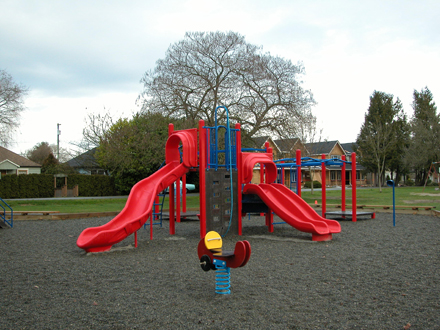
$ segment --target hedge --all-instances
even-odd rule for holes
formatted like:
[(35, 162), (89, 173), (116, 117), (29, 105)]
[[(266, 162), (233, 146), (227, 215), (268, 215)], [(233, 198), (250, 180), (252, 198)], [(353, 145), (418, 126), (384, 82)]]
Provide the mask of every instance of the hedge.
[[(47, 174), (32, 174), (28, 175), (3, 175), (0, 180), (0, 197), (4, 199), (23, 198), (41, 198), (54, 197), (54, 176)], [(67, 179), (68, 187), (71, 188), (78, 183), (79, 186), (79, 196), (111, 196), (116, 195), (114, 180), (112, 177), (99, 175), (87, 175), (76, 174), (72, 175), (69, 175)], [(64, 185), (64, 178), (57, 178), (57, 186), (59, 189), (63, 183)]]
[[(313, 187), (316, 188), (322, 188), (322, 186), (321, 182), (317, 181), (313, 181)], [(311, 188), (311, 181), (306, 181), (304, 185), (304, 188)]]

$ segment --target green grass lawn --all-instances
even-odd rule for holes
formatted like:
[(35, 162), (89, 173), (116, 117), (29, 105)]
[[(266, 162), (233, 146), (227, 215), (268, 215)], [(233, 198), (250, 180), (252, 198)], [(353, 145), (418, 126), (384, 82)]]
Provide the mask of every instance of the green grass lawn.
[[(117, 212), (121, 211), (125, 205), (127, 198), (121, 198), (111, 199), (83, 199), (57, 200), (56, 198), (44, 200), (37, 200), (19, 201), (9, 200), (8, 204), (12, 207), (14, 211), (58, 211), (62, 213), (104, 212), (116, 211)], [(436, 187), (429, 186), (424, 189), (421, 187), (396, 187), (396, 205), (421, 206), (434, 206), (440, 211), (440, 190), (435, 190)], [(357, 205), (387, 205), (392, 206), (392, 188), (383, 188), (381, 193), (377, 187), (357, 189)], [(312, 205), (316, 200), (320, 205), (322, 203), (320, 190), (315, 190), (313, 194), (309, 191), (302, 191), (302, 198)], [(327, 190), (327, 204), (341, 204), (341, 190)], [(187, 209), (199, 209), (199, 197), (196, 195), (187, 196)], [(351, 189), (346, 190), (347, 204), (351, 204)], [(168, 195), (164, 205), (164, 209), (168, 209)]]

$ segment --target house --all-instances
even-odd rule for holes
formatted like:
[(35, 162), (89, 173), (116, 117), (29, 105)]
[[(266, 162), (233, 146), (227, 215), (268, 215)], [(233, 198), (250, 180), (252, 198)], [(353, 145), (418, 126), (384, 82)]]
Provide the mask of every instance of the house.
[(1, 175), (13, 174), (17, 175), (24, 174), (41, 174), (41, 165), (32, 161), (9, 150), (5, 148), (0, 146), (0, 171)]
[(265, 143), (267, 142), (273, 151), (274, 157), (275, 160), (279, 159), (288, 158), (294, 158), (296, 154), (296, 150), (299, 149), (303, 151), (306, 149), (304, 145), (299, 138), (281, 139), (274, 140), (268, 136), (259, 137), (253, 138), (254, 143), (257, 149), (265, 149)]
[[(305, 147), (299, 138), (281, 139), (274, 140), (269, 136), (264, 136), (260, 137), (256, 137), (252, 139), (256, 148), (259, 149), (264, 149), (266, 142), (271, 149), (272, 147), (273, 157), (274, 160), (289, 159), (295, 158), (297, 149), (304, 151)], [(252, 181), (254, 183), (259, 183), (262, 173), (259, 167), (254, 169)], [(284, 169), (285, 173), (284, 180), (285, 178), (285, 184), (288, 186), (293, 178), (294, 174), (291, 175), (291, 172), (289, 168)]]
[(81, 174), (94, 175), (105, 175), (107, 174), (105, 170), (101, 168), (96, 160), (95, 156), (96, 150), (97, 152), (97, 147), (96, 147), (68, 161), (67, 164)]
[(355, 152), (356, 143), (355, 142), (351, 142), (349, 143), (345, 143), (341, 144), (342, 147), (345, 151), (346, 155), (346, 159), (347, 161), (351, 161), (351, 155), (354, 151)]
[[(305, 144), (310, 153), (310, 156), (317, 159), (322, 159), (323, 154), (326, 159), (337, 159), (341, 160), (343, 155), (348, 162), (352, 162), (351, 156), (354, 150), (354, 143), (346, 143), (342, 144), (335, 140), (333, 141), (328, 141)], [(326, 182), (328, 186), (339, 186), (343, 183), (341, 182), (342, 168), (338, 165), (331, 166), (327, 166), (326, 175)], [(365, 185), (367, 181), (367, 177), (363, 172), (364, 168), (357, 163), (356, 170), (356, 185)], [(346, 164), (346, 168), (345, 185), (351, 185), (352, 177), (351, 171), (352, 169), (351, 164)], [(318, 181), (322, 182), (320, 172)]]

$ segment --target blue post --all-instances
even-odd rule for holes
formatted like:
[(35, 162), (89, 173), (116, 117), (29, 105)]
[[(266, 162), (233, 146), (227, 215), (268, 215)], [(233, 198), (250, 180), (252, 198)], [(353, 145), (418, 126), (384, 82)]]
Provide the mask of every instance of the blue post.
[(387, 183), (388, 186), (393, 188), (393, 226), (395, 226), (395, 185), (393, 180), (388, 180)]

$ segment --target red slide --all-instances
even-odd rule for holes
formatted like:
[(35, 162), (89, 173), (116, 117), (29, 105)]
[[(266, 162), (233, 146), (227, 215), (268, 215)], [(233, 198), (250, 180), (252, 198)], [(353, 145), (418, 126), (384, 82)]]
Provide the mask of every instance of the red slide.
[(334, 220), (329, 220), (322, 217), (310, 206), (301, 198), (282, 184), (246, 184), (242, 193), (253, 194), (257, 194), (263, 200), (265, 204), (287, 223), (299, 230), (305, 232), (312, 233), (312, 240), (317, 241), (324, 241), (332, 239), (332, 233), (339, 233), (341, 230), (340, 223)]
[(183, 163), (175, 162), (171, 162), (150, 176), (142, 180), (132, 187), (126, 204), (123, 210), (111, 221), (101, 226), (88, 228), (83, 231), (78, 238), (77, 242), (77, 246), (89, 252), (101, 252), (110, 250), (113, 245), (121, 241), (141, 228), (143, 224), (147, 221), (151, 213), (155, 197), (160, 192), (177, 180), (189, 170)]
[[(89, 252), (101, 252), (109, 250), (115, 244), (121, 241), (141, 228), (151, 215), (154, 201), (157, 194), (169, 186), (183, 175), (188, 172), (189, 168), (197, 166), (198, 162), (197, 155), (197, 129), (191, 129), (187, 130), (173, 131), (168, 138), (165, 149), (167, 165), (160, 169), (150, 176), (142, 180), (133, 186), (124, 209), (111, 221), (99, 227), (93, 227), (85, 229), (80, 235), (77, 240), (77, 246)], [(179, 148), (180, 144), (183, 149), (181, 158)]]

